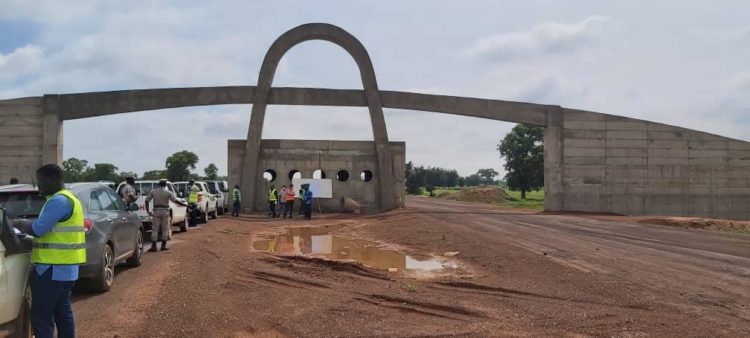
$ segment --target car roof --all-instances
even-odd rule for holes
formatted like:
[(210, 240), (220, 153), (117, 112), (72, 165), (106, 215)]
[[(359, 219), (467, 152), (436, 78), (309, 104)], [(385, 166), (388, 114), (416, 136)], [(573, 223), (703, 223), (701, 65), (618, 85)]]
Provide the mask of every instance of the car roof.
[[(0, 193), (5, 192), (34, 192), (38, 191), (38, 187), (36, 185), (28, 184), (16, 184), (12, 185), (8, 185), (0, 186)], [(107, 183), (97, 182), (80, 182), (76, 183), (66, 183), (64, 188), (74, 191), (86, 190), (86, 189), (102, 187), (107, 187)]]

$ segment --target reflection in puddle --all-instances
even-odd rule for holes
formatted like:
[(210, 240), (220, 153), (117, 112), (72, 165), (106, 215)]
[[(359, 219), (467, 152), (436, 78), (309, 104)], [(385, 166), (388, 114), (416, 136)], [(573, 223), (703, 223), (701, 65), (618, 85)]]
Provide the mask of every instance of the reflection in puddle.
[(456, 264), (435, 259), (417, 260), (396, 250), (379, 248), (377, 243), (369, 241), (348, 239), (330, 235), (331, 229), (325, 228), (299, 227), (288, 228), (287, 233), (278, 235), (272, 238), (264, 239), (253, 242), (254, 250), (286, 254), (315, 256), (338, 260), (355, 260), (367, 266), (384, 270), (399, 271), (410, 270), (433, 271), (448, 268), (457, 268)]

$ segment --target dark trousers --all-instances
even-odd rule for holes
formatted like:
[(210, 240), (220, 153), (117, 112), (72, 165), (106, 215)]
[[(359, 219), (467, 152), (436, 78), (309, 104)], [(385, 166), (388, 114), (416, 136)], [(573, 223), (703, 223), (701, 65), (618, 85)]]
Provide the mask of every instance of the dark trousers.
[(293, 218), (293, 212), (294, 204), (294, 200), (291, 200), (286, 202), (284, 212), (284, 219), (286, 219), (288, 212), (288, 215), (290, 219)]
[(236, 217), (239, 217), (240, 206), (240, 202), (238, 201), (234, 201), (233, 204), (233, 208), (232, 215)]
[(305, 205), (303, 201), (304, 200), (300, 200), (300, 205), (298, 215), (303, 215), (304, 213)]
[(276, 208), (276, 201), (269, 201), (269, 207), (272, 219), (277, 217)]
[(52, 271), (53, 267), (48, 268), (41, 276), (37, 274), (36, 269), (32, 267), (30, 284), (32, 296), (31, 323), (35, 337), (40, 338), (53, 338), (56, 325), (59, 338), (75, 338), (75, 324), (71, 301), (71, 292), (76, 281), (71, 281), (65, 282), (52, 280)]
[(312, 204), (305, 204), (304, 212), (305, 216), (305, 219), (311, 219), (312, 208)]

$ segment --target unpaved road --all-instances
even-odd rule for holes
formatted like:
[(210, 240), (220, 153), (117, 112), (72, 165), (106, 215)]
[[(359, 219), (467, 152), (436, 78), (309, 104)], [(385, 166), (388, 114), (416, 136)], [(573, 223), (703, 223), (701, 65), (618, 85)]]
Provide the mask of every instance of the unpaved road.
[[(259, 216), (220, 219), (184, 234), (176, 234), (171, 251), (147, 254), (141, 268), (120, 270), (111, 291), (98, 296), (77, 292), (74, 305), (80, 337), (454, 337), (529, 336), (653, 336), (750, 337), (750, 235), (682, 229), (622, 221), (606, 221), (580, 216), (537, 214), (428, 198), (409, 198), (408, 208), (374, 216), (324, 216), (311, 222), (271, 220)], [(416, 257), (457, 250), (458, 269), (430, 278), (367, 268), (357, 264), (277, 255), (252, 250), (253, 239), (264, 234), (284, 232), (284, 226), (327, 226), (340, 236), (376, 240)]]

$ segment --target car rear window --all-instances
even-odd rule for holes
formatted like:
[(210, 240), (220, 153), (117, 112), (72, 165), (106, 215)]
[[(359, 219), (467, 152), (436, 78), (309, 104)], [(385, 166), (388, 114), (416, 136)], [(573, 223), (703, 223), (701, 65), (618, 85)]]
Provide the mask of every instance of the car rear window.
[(0, 206), (6, 209), (7, 219), (24, 218), (37, 218), (40, 213), (46, 201), (44, 197), (40, 196), (38, 192), (32, 191), (27, 192), (8, 192), (0, 193)]
[(209, 191), (213, 194), (217, 194), (218, 192), (215, 182), (208, 182), (207, 184)]

